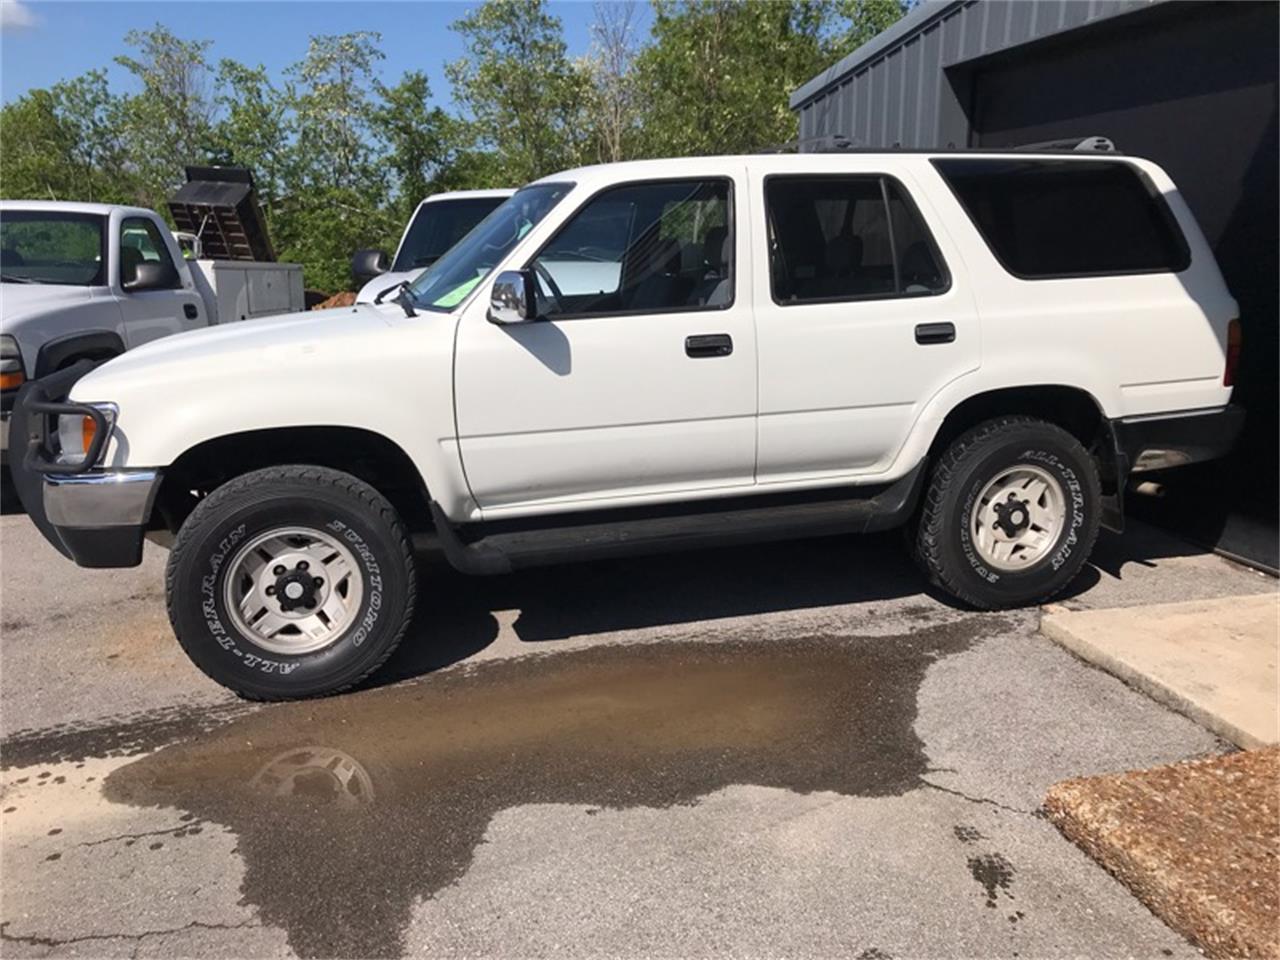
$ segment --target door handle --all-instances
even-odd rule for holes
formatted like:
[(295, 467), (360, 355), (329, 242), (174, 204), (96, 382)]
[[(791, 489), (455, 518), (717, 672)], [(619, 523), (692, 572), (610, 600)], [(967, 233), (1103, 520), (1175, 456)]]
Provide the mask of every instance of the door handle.
[(956, 335), (955, 325), (951, 322), (919, 323), (915, 328), (915, 339), (918, 344), (924, 345), (954, 342)]
[(727, 334), (705, 334), (688, 336), (685, 340), (685, 349), (686, 355), (692, 358), (713, 357), (721, 357), (730, 355), (733, 351), (733, 344), (731, 336)]
[(184, 314), (189, 319), (196, 319), (198, 316), (198, 309), (194, 303), (186, 303), (184, 306)]

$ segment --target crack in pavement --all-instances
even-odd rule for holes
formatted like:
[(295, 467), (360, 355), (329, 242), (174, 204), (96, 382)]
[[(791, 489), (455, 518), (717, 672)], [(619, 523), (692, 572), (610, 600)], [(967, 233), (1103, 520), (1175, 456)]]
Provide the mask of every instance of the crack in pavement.
[(256, 921), (246, 921), (235, 924), (208, 923), (201, 921), (194, 921), (182, 926), (168, 929), (150, 930), (134, 933), (97, 933), (67, 938), (42, 937), (37, 935), (10, 934), (7, 929), (13, 921), (2, 921), (0, 925), (0, 942), (20, 943), (32, 946), (43, 946), (54, 948), (78, 943), (108, 940), (132, 940), (139, 941), (151, 937), (176, 934), (195, 929), (212, 930), (236, 930), (261, 928), (265, 925)]
[(125, 840), (135, 840), (153, 836), (172, 836), (182, 831), (186, 831), (195, 826), (203, 826), (205, 820), (193, 819), (172, 826), (134, 833), (127, 833), (76, 843), (77, 847), (90, 847)]
[(1046, 819), (1045, 814), (1041, 808), (1030, 810), (1010, 806), (988, 798), (972, 796), (961, 791), (939, 785), (928, 780), (922, 776), (920, 780), (924, 786), (959, 798), (971, 803), (982, 805), (988, 805), (1009, 812), (1038, 819)]

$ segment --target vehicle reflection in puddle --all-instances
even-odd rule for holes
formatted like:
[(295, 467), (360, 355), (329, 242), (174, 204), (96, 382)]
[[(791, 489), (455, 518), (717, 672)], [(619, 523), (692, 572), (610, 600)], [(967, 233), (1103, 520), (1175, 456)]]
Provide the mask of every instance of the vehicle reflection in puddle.
[(619, 808), (684, 804), (734, 783), (865, 796), (897, 795), (918, 786), (927, 762), (913, 729), (917, 691), (930, 662), (963, 649), (980, 633), (1001, 629), (999, 618), (974, 618), (895, 636), (726, 644), (668, 642), (606, 647), (492, 662), (430, 676), (419, 682), (325, 700), (277, 705), (243, 717), (189, 742), (169, 746), (111, 774), (103, 788), (108, 800), (140, 806), (176, 807), (234, 830), (246, 871), (241, 892), (265, 923), (284, 927), (294, 951), (306, 956), (398, 956), (413, 904), (463, 876), (493, 814), (518, 805), (552, 803)]

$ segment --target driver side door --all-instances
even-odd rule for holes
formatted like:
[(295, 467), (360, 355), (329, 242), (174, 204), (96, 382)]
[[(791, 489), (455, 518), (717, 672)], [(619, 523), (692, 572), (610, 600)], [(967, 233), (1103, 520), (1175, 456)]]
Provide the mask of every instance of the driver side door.
[[(188, 269), (176, 259), (176, 243), (150, 219), (145, 217), (123, 217), (112, 243), (114, 247), (112, 288), (122, 311), (127, 345), (130, 349), (164, 336), (206, 326), (204, 301), (195, 290)], [(173, 281), (161, 289), (130, 290), (126, 287), (141, 262), (155, 262), (168, 265)]]
[(621, 184), (602, 190), (586, 201), (527, 264), (539, 279), (539, 320), (505, 327), (486, 322), (487, 303), (474, 301), (459, 325), (455, 369), (457, 423), (462, 459), (472, 495), (487, 516), (628, 504), (751, 485), (755, 466), (756, 346), (747, 282), (745, 190), (739, 176), (708, 175)]

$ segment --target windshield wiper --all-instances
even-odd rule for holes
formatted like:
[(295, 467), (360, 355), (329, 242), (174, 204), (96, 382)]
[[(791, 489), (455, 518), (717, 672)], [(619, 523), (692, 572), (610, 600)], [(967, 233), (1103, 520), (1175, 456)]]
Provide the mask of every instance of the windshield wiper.
[(398, 291), (393, 300), (402, 307), (407, 317), (417, 317), (416, 311), (413, 308), (413, 297), (410, 289), (411, 285), (409, 281), (402, 281), (396, 288)]
[(0, 282), (13, 283), (35, 284), (41, 282), (33, 278), (13, 276), (9, 275), (0, 275)]

